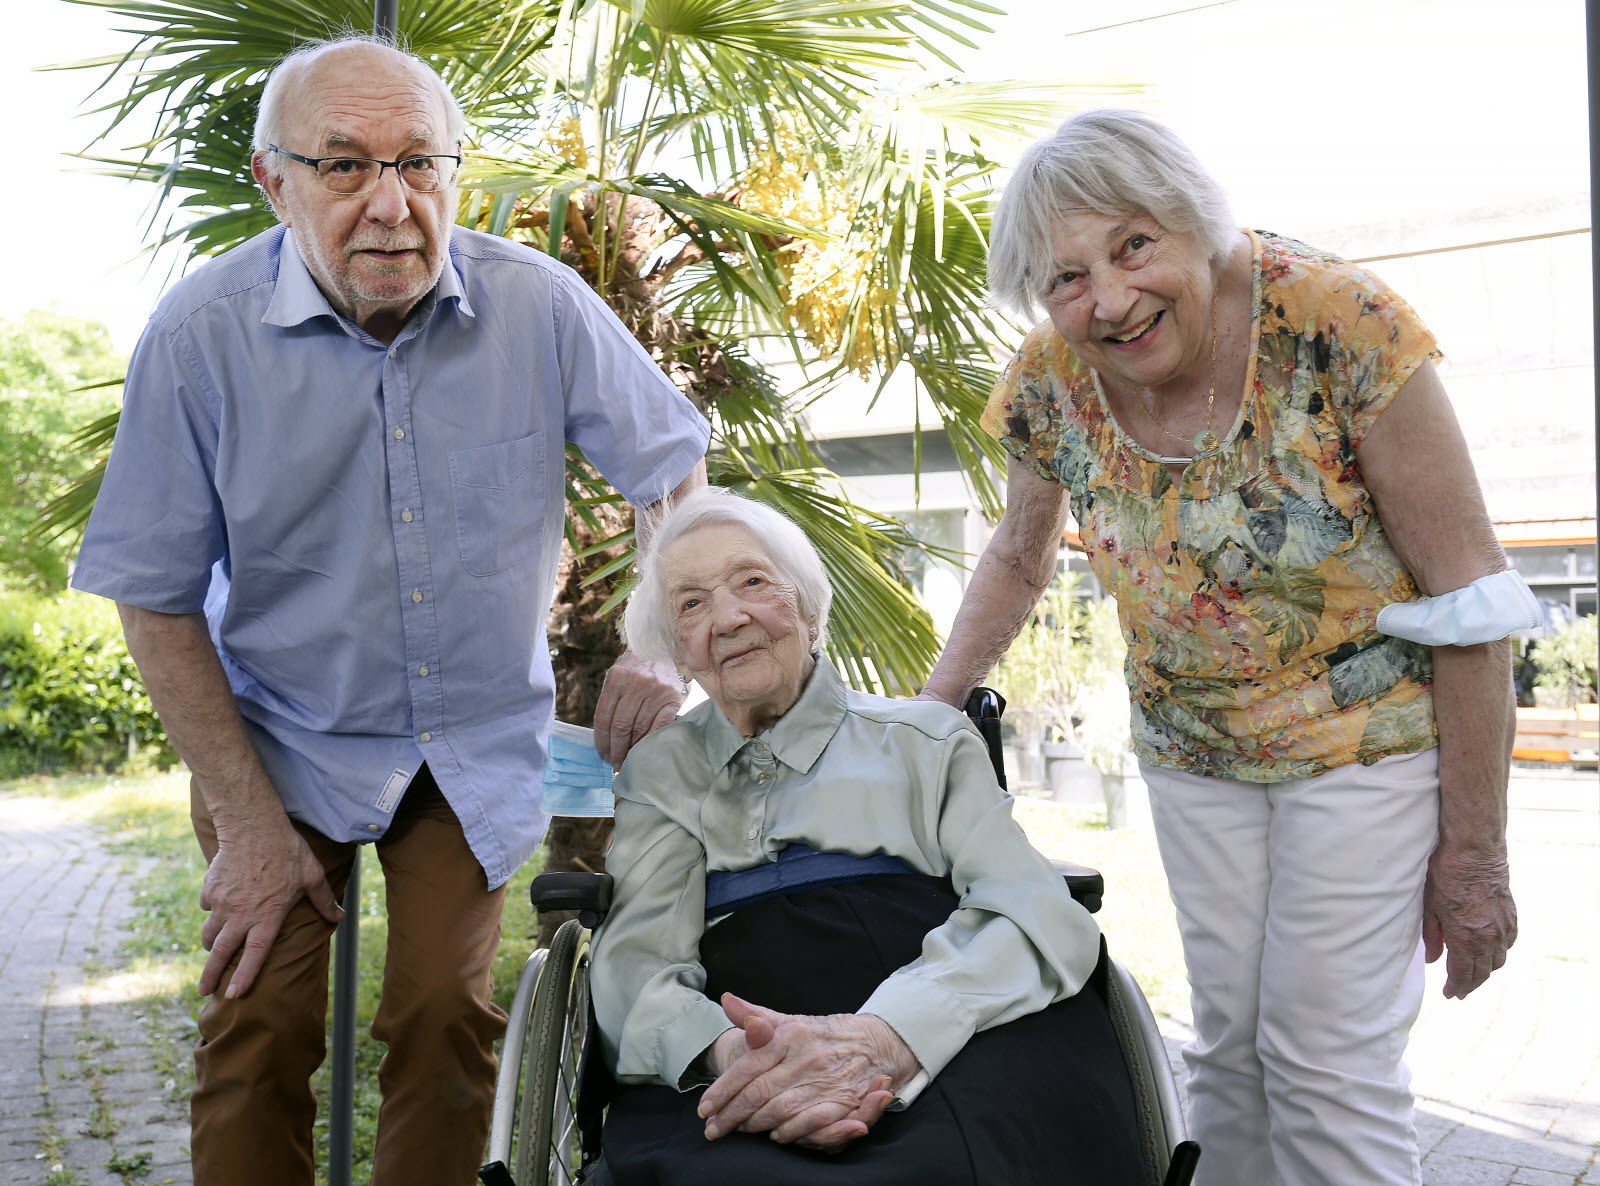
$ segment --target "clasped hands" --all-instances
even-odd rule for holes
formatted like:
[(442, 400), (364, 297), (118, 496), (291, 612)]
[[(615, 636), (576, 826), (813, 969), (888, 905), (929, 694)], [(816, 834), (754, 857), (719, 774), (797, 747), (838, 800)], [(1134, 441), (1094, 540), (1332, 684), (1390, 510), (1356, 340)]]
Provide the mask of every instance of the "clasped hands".
[(728, 993), (720, 1001), (734, 1028), (723, 1032), (708, 1050), (708, 1062), (718, 1078), (704, 1093), (697, 1112), (706, 1120), (706, 1139), (713, 1140), (736, 1130), (749, 1133), (768, 1132), (773, 1140), (835, 1153), (868, 1132), (894, 1099), (895, 1090), (915, 1077), (920, 1063), (897, 1033), (879, 1017), (864, 1014), (790, 1015), (754, 1005)]

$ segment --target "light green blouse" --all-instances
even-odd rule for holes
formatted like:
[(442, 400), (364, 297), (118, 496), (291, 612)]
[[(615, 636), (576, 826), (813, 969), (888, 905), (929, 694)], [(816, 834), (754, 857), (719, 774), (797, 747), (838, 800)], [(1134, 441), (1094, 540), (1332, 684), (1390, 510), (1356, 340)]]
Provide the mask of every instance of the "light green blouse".
[[(607, 1060), (622, 1082), (693, 1086), (690, 1064), (729, 1025), (719, 1005), (705, 997), (697, 947), (703, 933), (706, 872), (756, 867), (791, 842), (862, 856), (886, 852), (920, 873), (951, 877), (961, 904), (946, 923), (926, 935), (921, 957), (888, 977), (858, 1011), (880, 1016), (903, 1038), (929, 1075), (935, 1076), (975, 1033), (1021, 1017), (1080, 991), (1098, 958), (1099, 929), (1012, 818), (1012, 799), (999, 789), (983, 742), (962, 713), (943, 704), (886, 699), (849, 690), (825, 660), (820, 660), (798, 702), (774, 727), (754, 738), (742, 737), (713, 703), (705, 703), (633, 748), (616, 782), (616, 838), (606, 864), (617, 880), (613, 910), (596, 935), (591, 975), (592, 995)], [(828, 975), (826, 966), (796, 967), (796, 975)]]

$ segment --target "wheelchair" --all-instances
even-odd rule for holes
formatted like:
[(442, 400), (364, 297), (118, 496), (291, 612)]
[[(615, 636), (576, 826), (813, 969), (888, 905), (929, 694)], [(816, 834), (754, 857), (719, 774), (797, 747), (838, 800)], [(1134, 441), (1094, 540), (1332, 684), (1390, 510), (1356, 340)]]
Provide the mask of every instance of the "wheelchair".
[[(588, 990), (590, 934), (609, 910), (613, 880), (607, 874), (551, 873), (534, 878), (530, 891), (534, 909), (578, 911), (578, 917), (561, 925), (548, 949), (535, 950), (522, 970), (509, 1014), (496, 1089), (486, 1163), (478, 1172), (484, 1186), (578, 1186), (591, 1178), (599, 1161), (607, 1075), (600, 1069), (599, 1042), (590, 1040), (594, 1024)], [(1132, 975), (1109, 956), (1102, 961), (1108, 1010), (1130, 1076), (1148, 1186), (1189, 1186), (1198, 1160), (1199, 1146), (1190, 1141), (1165, 1046), (1148, 1003)], [(967, 703), (967, 712), (985, 738), (1003, 788), (1005, 778), (999, 740), (999, 715), (1004, 703), (995, 692), (980, 687)], [(1105, 882), (1097, 870), (1053, 860), (1074, 898), (1093, 914), (1100, 908)]]

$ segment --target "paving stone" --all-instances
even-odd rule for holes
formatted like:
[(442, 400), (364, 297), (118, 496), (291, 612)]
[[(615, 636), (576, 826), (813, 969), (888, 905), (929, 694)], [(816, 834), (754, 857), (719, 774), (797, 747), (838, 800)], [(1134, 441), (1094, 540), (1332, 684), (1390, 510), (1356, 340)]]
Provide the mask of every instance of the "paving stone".
[(1575, 1180), (1572, 1175), (1561, 1172), (1526, 1168), (1517, 1169), (1512, 1178), (1513, 1186), (1572, 1186)]
[(1450, 1132), (1457, 1126), (1455, 1121), (1420, 1110), (1415, 1115), (1415, 1123), (1420, 1151), (1424, 1155), (1431, 1150)]
[(1481, 1161), (1435, 1152), (1422, 1163), (1423, 1186), (1510, 1186), (1512, 1173), (1515, 1167), (1492, 1162)]
[(1452, 1133), (1441, 1142), (1436, 1152), (1449, 1155), (1502, 1164), (1513, 1167), (1521, 1166), (1567, 1172), (1575, 1176), (1586, 1167), (1593, 1152), (1591, 1148), (1556, 1139), (1530, 1140), (1484, 1129), (1463, 1127)]
[(1582, 1145), (1600, 1146), (1600, 1099), (1590, 1097), (1573, 1103), (1560, 1114), (1552, 1126), (1551, 1135)]

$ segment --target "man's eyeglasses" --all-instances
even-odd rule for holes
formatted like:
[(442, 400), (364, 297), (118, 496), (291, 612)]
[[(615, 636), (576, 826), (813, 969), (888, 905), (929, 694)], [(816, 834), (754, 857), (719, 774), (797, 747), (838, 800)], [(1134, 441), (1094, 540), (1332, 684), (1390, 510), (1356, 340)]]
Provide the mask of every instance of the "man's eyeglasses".
[(454, 178), (463, 158), (460, 154), (426, 154), (388, 161), (357, 157), (333, 157), (311, 158), (268, 144), (268, 150), (313, 168), (322, 186), (331, 192), (348, 196), (364, 193), (376, 185), (385, 169), (394, 168), (405, 186), (417, 192), (433, 192), (448, 186)]

